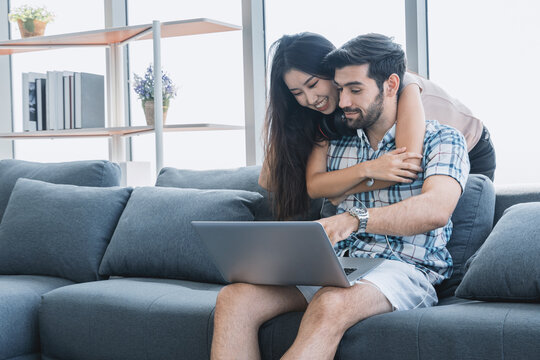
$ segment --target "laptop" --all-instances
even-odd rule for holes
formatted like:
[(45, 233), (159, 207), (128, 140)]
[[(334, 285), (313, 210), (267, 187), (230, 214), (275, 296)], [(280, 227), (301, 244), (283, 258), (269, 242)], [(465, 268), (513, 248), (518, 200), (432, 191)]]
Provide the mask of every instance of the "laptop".
[(381, 264), (385, 260), (380, 258), (337, 257), (322, 225), (318, 222), (306, 221), (258, 221), (254, 222), (214, 221), (193, 221), (191, 222), (216, 266), (227, 281), (269, 285), (308, 285), (350, 287), (359, 279)]

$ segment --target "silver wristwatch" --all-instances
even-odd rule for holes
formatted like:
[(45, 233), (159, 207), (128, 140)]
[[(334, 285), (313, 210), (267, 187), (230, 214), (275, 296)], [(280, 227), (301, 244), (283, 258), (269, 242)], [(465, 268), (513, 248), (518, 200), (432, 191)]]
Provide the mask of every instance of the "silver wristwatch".
[(357, 231), (358, 232), (366, 232), (367, 224), (369, 218), (369, 214), (367, 209), (365, 208), (354, 207), (348, 210), (348, 211), (350, 215), (358, 219), (359, 221), (359, 225)]

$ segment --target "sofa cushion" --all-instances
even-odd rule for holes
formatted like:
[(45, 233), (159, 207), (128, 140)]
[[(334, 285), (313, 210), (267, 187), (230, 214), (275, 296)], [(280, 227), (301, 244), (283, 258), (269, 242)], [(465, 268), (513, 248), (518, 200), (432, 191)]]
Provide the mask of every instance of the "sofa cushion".
[[(255, 220), (273, 220), (269, 192), (258, 184), (258, 180), (261, 169), (261, 165), (257, 165), (231, 169), (209, 170), (190, 170), (170, 168), (163, 168), (160, 172), (156, 182), (156, 186), (169, 187), (207, 189), (230, 189), (251, 191), (260, 193), (264, 198), (254, 211)], [(311, 202), (309, 213), (304, 216), (300, 216), (297, 220), (312, 220), (319, 219), (323, 199), (316, 199)]]
[[(470, 301), (451, 305), (388, 313), (371, 317), (356, 324), (347, 330), (341, 341), (335, 358), (342, 360), (416, 360), (497, 359), (536, 360), (540, 351), (540, 344), (537, 340), (540, 335), (540, 304), (506, 303), (487, 303)], [(295, 338), (303, 313), (291, 312), (277, 317), (265, 323), (261, 328), (259, 334), (262, 360), (280, 359)]]
[(9, 358), (5, 360), (48, 360), (42, 358), (41, 353), (32, 353), (34, 354), (29, 354), (21, 356), (13, 357), (15, 358)]
[(191, 224), (191, 220), (222, 220), (253, 221), (253, 211), (262, 199), (261, 194), (239, 190), (205, 190), (150, 187), (143, 187), (135, 189), (118, 224), (101, 264), (100, 273), (104, 275), (160, 277), (222, 283), (224, 279), (208, 256), (204, 247)]
[(221, 285), (166, 279), (150, 279), (132, 278), (130, 279), (112, 279), (104, 281), (73, 285), (47, 293), (43, 298), (39, 319), (40, 332), (44, 359), (116, 360), (179, 359), (208, 359), (211, 338), (213, 310)]
[(464, 191), (451, 218), (453, 225), (452, 234), (447, 246), (453, 260), (454, 266), (454, 271), (452, 276), (437, 287), (438, 294), (440, 298), (453, 295), (457, 287), (461, 281), (465, 273), (464, 266), (467, 260), (475, 253), (485, 240), (489, 234), (492, 228), (495, 203), (495, 193), (493, 184), (485, 175), (470, 174)]
[(512, 301), (540, 301), (540, 264), (538, 260), (540, 256), (540, 228), (537, 222), (540, 217), (540, 201), (515, 205), (507, 209), (481, 248), (469, 264), (469, 268), (462, 282), (456, 291), (456, 295), (463, 298), (491, 301), (507, 300)]
[(529, 184), (522, 184), (500, 185), (496, 185), (496, 203), (494, 225), (499, 221), (505, 210), (515, 204), (531, 202), (540, 202), (540, 183), (533, 183)]
[(98, 268), (108, 243), (131, 192), (130, 188), (111, 187), (105, 188), (55, 184), (21, 178), (17, 182), (13, 190), (0, 227), (0, 274), (43, 275), (55, 276), (78, 282), (99, 280)]
[(43, 276), (28, 276), (24, 275), (14, 276), (0, 276), (0, 359), (25, 358), (31, 359), (33, 358), (40, 359), (35, 354), (40, 352), (38, 324), (38, 310), (41, 300), (41, 295), (49, 291), (72, 283), (71, 281), (63, 279)]
[(105, 160), (87, 161), (78, 161), (58, 163), (41, 163), (7, 159), (0, 161), (0, 220), (3, 215), (13, 188), (17, 180), (22, 177), (59, 184), (67, 184), (85, 186), (101, 187), (118, 186), (120, 182), (121, 174), (120, 167), (116, 164)]

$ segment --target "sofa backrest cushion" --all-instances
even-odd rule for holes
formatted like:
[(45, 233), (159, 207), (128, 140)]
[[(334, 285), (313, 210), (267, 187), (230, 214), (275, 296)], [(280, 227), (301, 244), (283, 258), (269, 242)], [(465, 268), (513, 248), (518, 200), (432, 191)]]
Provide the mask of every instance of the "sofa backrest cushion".
[[(255, 220), (273, 220), (269, 192), (258, 184), (258, 180), (261, 169), (261, 165), (255, 165), (232, 169), (208, 170), (190, 170), (170, 168), (163, 168), (157, 178), (156, 186), (163, 187), (191, 188), (202, 189), (228, 189), (243, 190), (257, 192), (263, 196), (263, 199), (254, 211)], [(308, 214), (297, 219), (299, 220), (314, 220), (320, 218), (320, 212), (322, 205), (322, 199), (316, 199), (311, 202), (311, 206)]]
[(83, 186), (102, 187), (119, 186), (121, 177), (120, 167), (116, 164), (105, 160), (87, 161), (79, 161), (56, 163), (42, 163), (8, 159), (0, 161), (0, 220), (3, 215), (13, 188), (18, 178), (26, 178), (58, 184), (67, 184)]
[(253, 210), (259, 206), (262, 196), (257, 193), (239, 190), (206, 190), (157, 187), (141, 187), (135, 189), (124, 211), (104, 256), (99, 272), (104, 275), (170, 278), (219, 283), (226, 283), (210, 258), (191, 224), (192, 220), (253, 221)]
[(496, 203), (494, 225), (499, 221), (505, 210), (515, 204), (531, 202), (540, 202), (540, 183), (532, 184), (497, 185), (496, 190)]
[(472, 256), (483, 243), (491, 231), (493, 224), (493, 217), (495, 205), (495, 190), (492, 182), (485, 175), (470, 174), (464, 191), (451, 218), (453, 225), (452, 234), (447, 246), (453, 260), (454, 266), (454, 271), (452, 276), (436, 288), (440, 298), (442, 298), (453, 295), (457, 287), (461, 281), (465, 272), (464, 265), (468, 259)]
[(540, 298), (540, 262), (538, 261), (540, 253), (540, 234), (538, 222), (540, 215), (540, 202), (532, 202), (514, 205), (506, 210), (483, 245), (468, 263), (468, 269), (462, 282), (456, 292), (456, 296), (471, 299), (487, 301), (533, 301), (537, 302)]
[(131, 192), (131, 188), (110, 187), (104, 188), (54, 184), (22, 178), (18, 180), (14, 188), (5, 212), (3, 221), (0, 225), (0, 275), (46, 275), (59, 277), (78, 282), (84, 282), (102, 279), (98, 272), (103, 255)]

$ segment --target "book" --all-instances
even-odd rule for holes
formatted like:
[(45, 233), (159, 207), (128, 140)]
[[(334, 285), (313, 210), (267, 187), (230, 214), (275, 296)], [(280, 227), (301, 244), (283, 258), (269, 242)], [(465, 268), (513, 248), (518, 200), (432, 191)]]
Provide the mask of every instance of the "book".
[(71, 109), (72, 107), (71, 105), (73, 101), (71, 88), (70, 81), (70, 77), (72, 78), (74, 76), (74, 72), (64, 71), (59, 73), (59, 79), (62, 84), (62, 96), (60, 100), (62, 105), (63, 111), (63, 115), (62, 119), (58, 123), (59, 129), (73, 129), (73, 114)]
[(46, 91), (48, 95), (48, 106), (47, 129), (65, 129), (64, 122), (64, 84), (63, 79), (65, 75), (73, 74), (73, 72), (61, 71), (47, 71), (48, 86)]
[(71, 124), (72, 115), (71, 112), (71, 96), (69, 76), (63, 76), (63, 102), (64, 106), (63, 127), (65, 129), (69, 129), (73, 128)]
[(58, 78), (57, 71), (47, 71), (46, 91), (47, 95), (47, 118), (46, 120), (48, 129), (63, 129), (63, 126), (58, 128), (58, 119), (60, 115), (63, 122), (63, 109), (60, 113), (58, 106)]
[(46, 77), (46, 75), (41, 73), (35, 73), (32, 72), (28, 73), (23, 73), (22, 76), (23, 108), (23, 131), (34, 131), (38, 130), (37, 111), (36, 79), (40, 79)]
[(37, 124), (38, 130), (42, 130), (47, 129), (46, 126), (47, 107), (46, 102), (47, 101), (46, 96), (46, 78), (39, 78), (35, 80), (36, 94), (36, 102)]
[(69, 77), (70, 97), (70, 116), (71, 114), (70, 121), (70, 128), (75, 128), (75, 79), (74, 81), (75, 76), (73, 75)]
[(105, 108), (104, 85), (104, 76), (102, 75), (80, 72), (74, 73), (74, 98), (75, 96), (74, 109), (75, 113), (74, 120), (74, 128), (98, 128), (105, 127)]

